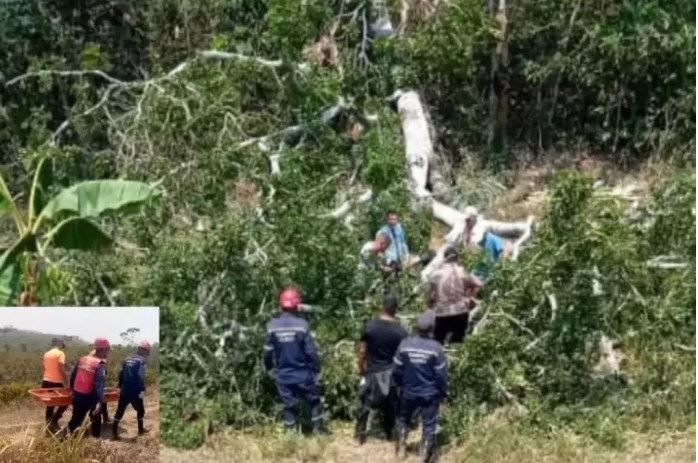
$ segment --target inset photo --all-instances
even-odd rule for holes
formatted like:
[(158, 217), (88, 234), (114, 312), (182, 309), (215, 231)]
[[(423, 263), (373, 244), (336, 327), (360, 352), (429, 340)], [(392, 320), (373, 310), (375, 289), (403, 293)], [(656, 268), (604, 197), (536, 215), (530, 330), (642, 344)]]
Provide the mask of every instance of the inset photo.
[(114, 462), (158, 462), (159, 434), (159, 309), (154, 307), (43, 307), (39, 308), (0, 308), (0, 430), (0, 460), (8, 463), (33, 461), (50, 462), (85, 461)]

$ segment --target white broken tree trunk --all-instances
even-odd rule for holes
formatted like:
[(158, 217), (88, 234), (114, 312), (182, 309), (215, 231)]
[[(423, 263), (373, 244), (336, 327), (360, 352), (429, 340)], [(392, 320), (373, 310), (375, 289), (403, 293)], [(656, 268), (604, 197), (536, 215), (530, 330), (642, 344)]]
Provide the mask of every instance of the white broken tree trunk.
[(403, 132), (405, 139), (405, 152), (410, 174), (410, 191), (415, 199), (423, 199), (431, 195), (427, 188), (429, 163), (434, 154), (432, 142), (426, 117), (418, 94), (414, 91), (398, 92), (392, 96), (397, 98), (397, 109), (401, 120)]
[[(421, 274), (422, 281), (426, 282), (430, 274), (441, 266), (445, 250), (451, 246), (456, 246), (463, 235), (465, 230), (465, 221), (464, 214), (435, 200), (432, 203), (432, 211), (435, 218), (452, 228), (444, 239), (444, 243), (437, 252), (435, 257), (423, 270)], [(534, 217), (530, 216), (527, 221), (515, 222), (506, 222), (490, 220), (479, 218), (483, 231), (488, 231), (505, 239), (511, 247), (511, 254), (509, 258), (513, 261), (517, 259), (523, 244), (530, 239), (534, 221)]]

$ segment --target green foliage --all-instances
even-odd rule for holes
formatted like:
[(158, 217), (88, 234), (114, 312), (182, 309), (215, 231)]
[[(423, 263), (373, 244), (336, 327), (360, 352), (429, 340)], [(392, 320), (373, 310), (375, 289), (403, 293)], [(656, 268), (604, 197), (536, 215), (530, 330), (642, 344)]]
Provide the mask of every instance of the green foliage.
[[(0, 375), (0, 384), (12, 386), (4, 391), (8, 394), (15, 393), (16, 398), (29, 398), (27, 391), (30, 388), (40, 387), (43, 370), (42, 358), (44, 353), (50, 348), (50, 342), (44, 341), (51, 335), (38, 335), (34, 333), (25, 333), (20, 331), (13, 334), (12, 339), (6, 343), (9, 349), (5, 348), (0, 364), (3, 369)], [(129, 356), (135, 353), (135, 347), (127, 347), (120, 345), (114, 345), (107, 360), (107, 387), (118, 387), (118, 377), (123, 361)], [(66, 357), (66, 367), (69, 371), (78, 362), (79, 358), (89, 353), (91, 348), (88, 344), (80, 341), (72, 340), (65, 351)], [(146, 371), (146, 385), (157, 385), (159, 378), (159, 355), (160, 347), (157, 343), (152, 350)], [(30, 386), (20, 390), (16, 384), (23, 386), (29, 384)], [(37, 343), (36, 339), (45, 339)]]
[[(625, 225), (620, 209), (613, 201), (592, 194), (591, 181), (575, 174), (562, 174), (552, 192), (545, 218), (535, 242), (522, 256), (520, 265), (505, 263), (499, 266), (490, 283), (486, 302), (487, 318), (479, 335), (469, 337), (453, 358), (450, 380), (452, 390), (469, 391), (449, 418), (449, 429), (454, 434), (477, 415), (516, 402), (529, 407), (529, 419), (550, 421), (565, 420), (584, 432), (585, 420), (578, 412), (600, 405), (611, 414), (620, 413), (638, 417), (651, 413), (655, 419), (679, 428), (689, 423), (695, 408), (673, 402), (689, 395), (695, 386), (695, 355), (677, 351), (677, 343), (694, 346), (695, 311), (695, 259), (689, 269), (653, 275), (644, 265), (642, 249), (646, 231), (641, 225), (637, 230)], [(621, 341), (630, 383), (594, 372), (600, 358), (597, 347), (602, 332)], [(686, 188), (691, 176), (678, 175), (668, 183), (673, 190), (687, 192), (672, 195), (672, 205), (680, 210), (693, 207), (693, 197)], [(587, 431), (594, 429), (592, 436), (613, 443), (619, 427), (609, 434), (606, 428), (597, 428), (602, 419), (590, 416)], [(676, 403), (676, 409), (664, 402), (662, 408), (673, 412), (660, 414), (656, 402), (648, 398), (649, 390), (666, 389), (669, 403)], [(682, 245), (693, 240), (693, 233), (690, 227), (676, 240)], [(665, 205), (666, 196), (659, 192), (652, 203)], [(600, 292), (594, 291), (595, 280), (602, 287)], [(555, 296), (555, 310), (551, 303), (550, 294)]]
[(0, 384), (0, 404), (5, 405), (19, 400), (23, 400), (27, 398), (27, 390), (37, 386), (33, 383), (18, 383), (14, 382), (7, 384)]
[[(0, 273), (4, 286), (1, 290), (4, 298), (13, 297), (19, 290), (19, 280), (16, 276), (16, 267), (24, 255), (25, 274), (24, 279), (32, 301), (35, 297), (35, 272), (33, 254), (44, 257), (48, 247), (68, 249), (93, 250), (102, 248), (111, 243), (111, 237), (97, 224), (91, 220), (110, 214), (135, 212), (143, 203), (161, 194), (157, 187), (140, 182), (121, 180), (98, 180), (82, 182), (60, 191), (53, 197), (49, 199), (51, 164), (45, 157), (39, 157), (29, 191), (29, 198), (26, 213), (20, 210), (21, 205), (13, 198), (4, 180), (0, 174), (0, 195), (6, 210), (10, 210), (16, 225), (18, 238), (0, 255)], [(42, 227), (52, 222), (58, 223), (43, 233)]]
[[(511, 146), (536, 152), (587, 147), (621, 163), (654, 155), (676, 155), (690, 165), (695, 127), (694, 6), (671, 1), (599, 2), (536, 0), (511, 3), (509, 65), (496, 83), (489, 72), (499, 27), (476, 0), (443, 1), (431, 17), (409, 24), (405, 36), (364, 41), (361, 19), (366, 2), (253, 0), (157, 1), (147, 3), (94, 1), (82, 6), (52, 1), (46, 10), (31, 2), (14, 2), (0, 14), (0, 122), (0, 163), (8, 183), (0, 198), (0, 226), (4, 233), (16, 212), (10, 202), (40, 172), (21, 208), (56, 220), (122, 209), (121, 187), (135, 184), (114, 178), (160, 179), (168, 195), (118, 222), (105, 219), (121, 239), (114, 253), (93, 254), (51, 248), (49, 261), (38, 262), (37, 291), (43, 303), (150, 304), (162, 307), (162, 440), (171, 446), (198, 447), (213, 428), (268, 423), (279, 413), (274, 387), (260, 366), (264, 326), (276, 312), (277, 289), (292, 282), (301, 288), (325, 366), (322, 382), (324, 406), (333, 418), (351, 418), (354, 401), (353, 343), (363, 322), (375, 313), (381, 294), (378, 271), (359, 269), (358, 248), (375, 234), (387, 208), (398, 210), (415, 254), (428, 248), (433, 220), (428, 211), (411, 201), (405, 180), (405, 157), (398, 119), (383, 100), (398, 88), (415, 88), (426, 102), (438, 145), (457, 169), (467, 152), (482, 153), (467, 161), (493, 161), (486, 150), (490, 116), (488, 97), (493, 84), (505, 84), (509, 92), (508, 136)], [(483, 329), (451, 356), (451, 405), (446, 430), (456, 437), (495, 409), (519, 403), (529, 411), (519, 424), (529, 431), (568, 426), (609, 445), (621, 445), (619, 430), (641, 416), (676, 427), (692, 422), (695, 355), (677, 347), (695, 345), (695, 258), (695, 207), (694, 172), (685, 172), (658, 185), (645, 222), (629, 226), (617, 201), (595, 194), (591, 179), (567, 172), (557, 180), (534, 242), (515, 263), (496, 264), (485, 293)], [(626, 379), (592, 374), (602, 333), (622, 341)], [(97, 67), (130, 84), (105, 92), (113, 82), (91, 75), (30, 78), (8, 87), (5, 82), (28, 71), (89, 69)], [(307, 62), (302, 49), (331, 32), (339, 54), (336, 68)], [(409, 317), (422, 309), (416, 269), (400, 276), (402, 312)], [(325, 216), (339, 204), (370, 186), (374, 200), (352, 210), (351, 228)], [(254, 60), (196, 60), (194, 52), (208, 47), (284, 63), (269, 67)], [(665, 253), (685, 257), (688, 266), (678, 270), (649, 269), (645, 261)], [(356, 108), (326, 126), (318, 120), (341, 96)], [(82, 230), (78, 242), (66, 223), (54, 229), (55, 242), (74, 249), (88, 243)], [(467, 198), (479, 205), (490, 182), (477, 177)], [(373, 114), (360, 137), (349, 135), (350, 122)], [(281, 176), (270, 175), (268, 155), (280, 155)], [(71, 122), (52, 148), (47, 146), (53, 132), (68, 118)], [(89, 227), (95, 243), (104, 242), (92, 223), (73, 218), (72, 224)], [(38, 162), (50, 156), (52, 179), (45, 179)], [(17, 281), (22, 268), (8, 267), (1, 279)], [(480, 254), (465, 254), (462, 260), (469, 268), (481, 262)], [(133, 197), (142, 202), (151, 185), (132, 188)], [(93, 194), (105, 184), (110, 205)], [(189, 65), (175, 76), (166, 74), (185, 59)], [(15, 286), (0, 295), (7, 302), (17, 295)], [(24, 272), (33, 261), (23, 256)]]

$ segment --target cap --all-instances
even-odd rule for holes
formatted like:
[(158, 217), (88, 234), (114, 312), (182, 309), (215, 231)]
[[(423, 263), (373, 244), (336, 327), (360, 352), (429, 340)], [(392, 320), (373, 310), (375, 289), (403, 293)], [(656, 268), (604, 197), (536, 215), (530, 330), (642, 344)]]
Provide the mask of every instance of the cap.
[(425, 332), (430, 331), (434, 328), (435, 324), (435, 313), (431, 310), (429, 310), (420, 315), (417, 321), (417, 329), (421, 332)]
[(477, 217), (478, 215), (478, 209), (472, 206), (469, 206), (465, 208), (464, 213), (466, 219), (468, 218)]
[(149, 351), (151, 350), (151, 345), (148, 341), (144, 340), (143, 340), (138, 344), (138, 348), (141, 349)]
[(110, 346), (109, 341), (105, 338), (96, 338), (94, 344), (95, 349), (100, 349), (109, 348)]

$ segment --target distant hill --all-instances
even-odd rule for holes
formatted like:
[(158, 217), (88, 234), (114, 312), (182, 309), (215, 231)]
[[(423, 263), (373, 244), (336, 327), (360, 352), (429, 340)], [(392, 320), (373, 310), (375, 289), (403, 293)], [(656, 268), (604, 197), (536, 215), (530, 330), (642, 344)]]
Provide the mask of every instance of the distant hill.
[(22, 330), (11, 327), (0, 327), (0, 348), (4, 351), (43, 351), (50, 347), (52, 338), (57, 337), (63, 338), (66, 343), (73, 347), (87, 347), (90, 345), (78, 337), (59, 334), (47, 333), (43, 333), (27, 330)]

